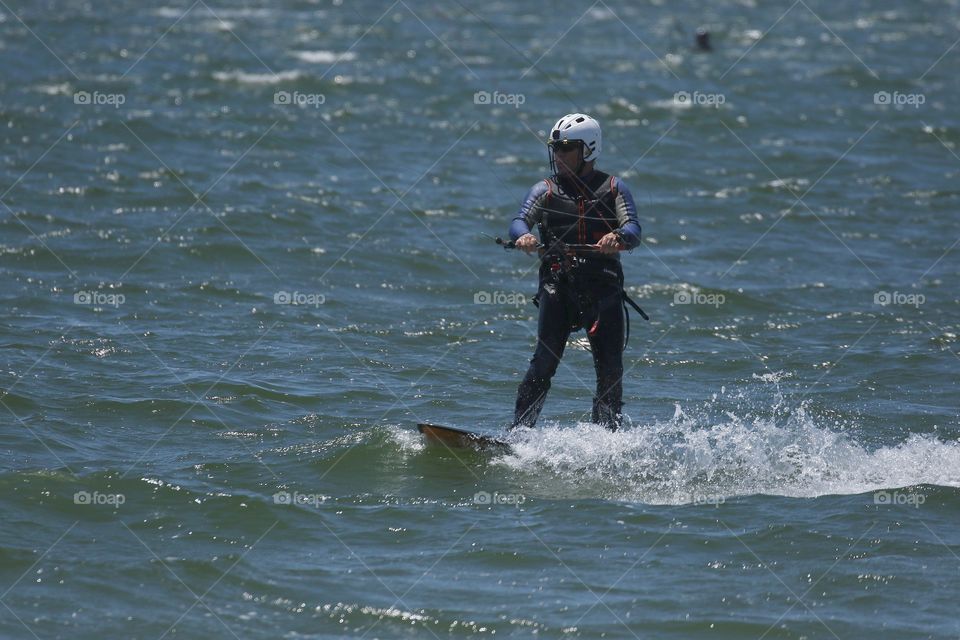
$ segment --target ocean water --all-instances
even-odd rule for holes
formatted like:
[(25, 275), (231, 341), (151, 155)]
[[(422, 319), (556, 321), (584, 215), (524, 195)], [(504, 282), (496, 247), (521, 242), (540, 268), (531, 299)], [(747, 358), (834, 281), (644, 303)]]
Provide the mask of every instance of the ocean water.
[[(950, 638), (960, 636), (955, 604), (960, 594), (960, 426), (958, 422), (960, 205), (956, 65), (960, 55), (958, 2), (741, 2), (449, 3), (348, 1), (112, 3), (6, 0), (0, 4), (0, 340), (0, 513), (0, 638), (397, 638), (568, 637), (591, 638)], [(613, 434), (588, 423), (594, 370), (581, 333), (571, 339), (537, 431), (510, 433), (511, 453), (483, 454), (424, 446), (414, 424), (425, 421), (498, 432), (510, 421), (515, 391), (535, 342), (535, 259), (496, 247), (527, 189), (548, 172), (543, 138), (560, 114), (592, 113), (605, 128), (600, 168), (621, 176), (636, 195), (645, 244), (623, 257), (629, 290), (652, 320), (632, 319), (624, 383), (628, 428)], [(693, 51), (693, 33), (701, 25), (711, 31), (712, 52)]]

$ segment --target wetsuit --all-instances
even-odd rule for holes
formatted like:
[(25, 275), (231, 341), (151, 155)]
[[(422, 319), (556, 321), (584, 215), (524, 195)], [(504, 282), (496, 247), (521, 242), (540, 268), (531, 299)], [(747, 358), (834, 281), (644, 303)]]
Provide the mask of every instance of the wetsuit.
[[(624, 343), (623, 275), (618, 254), (578, 256), (573, 265), (565, 267), (545, 258), (541, 264), (536, 301), (539, 307), (537, 346), (525, 376), (518, 389), (513, 426), (533, 426), (538, 418), (570, 333), (581, 328), (587, 330), (596, 372), (596, 393), (593, 400), (592, 421), (614, 430), (622, 423), (622, 354)], [(549, 178), (532, 187), (509, 228), (513, 241), (538, 226), (542, 243), (548, 247), (558, 241), (567, 244), (594, 244), (609, 232), (616, 232), (627, 249), (632, 249), (640, 243), (641, 231), (632, 194), (620, 179), (597, 170), (573, 180)]]

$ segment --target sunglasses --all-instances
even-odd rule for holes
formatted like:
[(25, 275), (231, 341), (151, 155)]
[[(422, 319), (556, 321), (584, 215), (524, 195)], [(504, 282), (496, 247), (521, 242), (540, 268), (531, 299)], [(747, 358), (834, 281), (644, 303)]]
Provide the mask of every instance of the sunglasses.
[(552, 148), (555, 152), (568, 153), (580, 149), (582, 142), (578, 140), (561, 140), (559, 141), (552, 141), (550, 144)]

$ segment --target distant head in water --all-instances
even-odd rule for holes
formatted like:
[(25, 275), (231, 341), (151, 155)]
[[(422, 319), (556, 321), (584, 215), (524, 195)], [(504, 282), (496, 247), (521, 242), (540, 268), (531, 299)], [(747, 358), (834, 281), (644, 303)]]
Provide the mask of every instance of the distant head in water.
[(697, 50), (702, 51), (711, 51), (712, 47), (710, 41), (710, 33), (704, 28), (702, 27), (697, 29), (695, 39), (695, 45)]

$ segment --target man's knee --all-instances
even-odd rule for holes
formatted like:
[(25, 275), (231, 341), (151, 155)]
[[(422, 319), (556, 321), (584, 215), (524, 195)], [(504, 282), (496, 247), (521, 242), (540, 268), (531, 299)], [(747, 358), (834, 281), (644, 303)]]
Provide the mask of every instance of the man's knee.
[(528, 376), (549, 381), (555, 374), (558, 368), (560, 360), (556, 354), (541, 344), (537, 349), (530, 361), (530, 366), (528, 372)]

